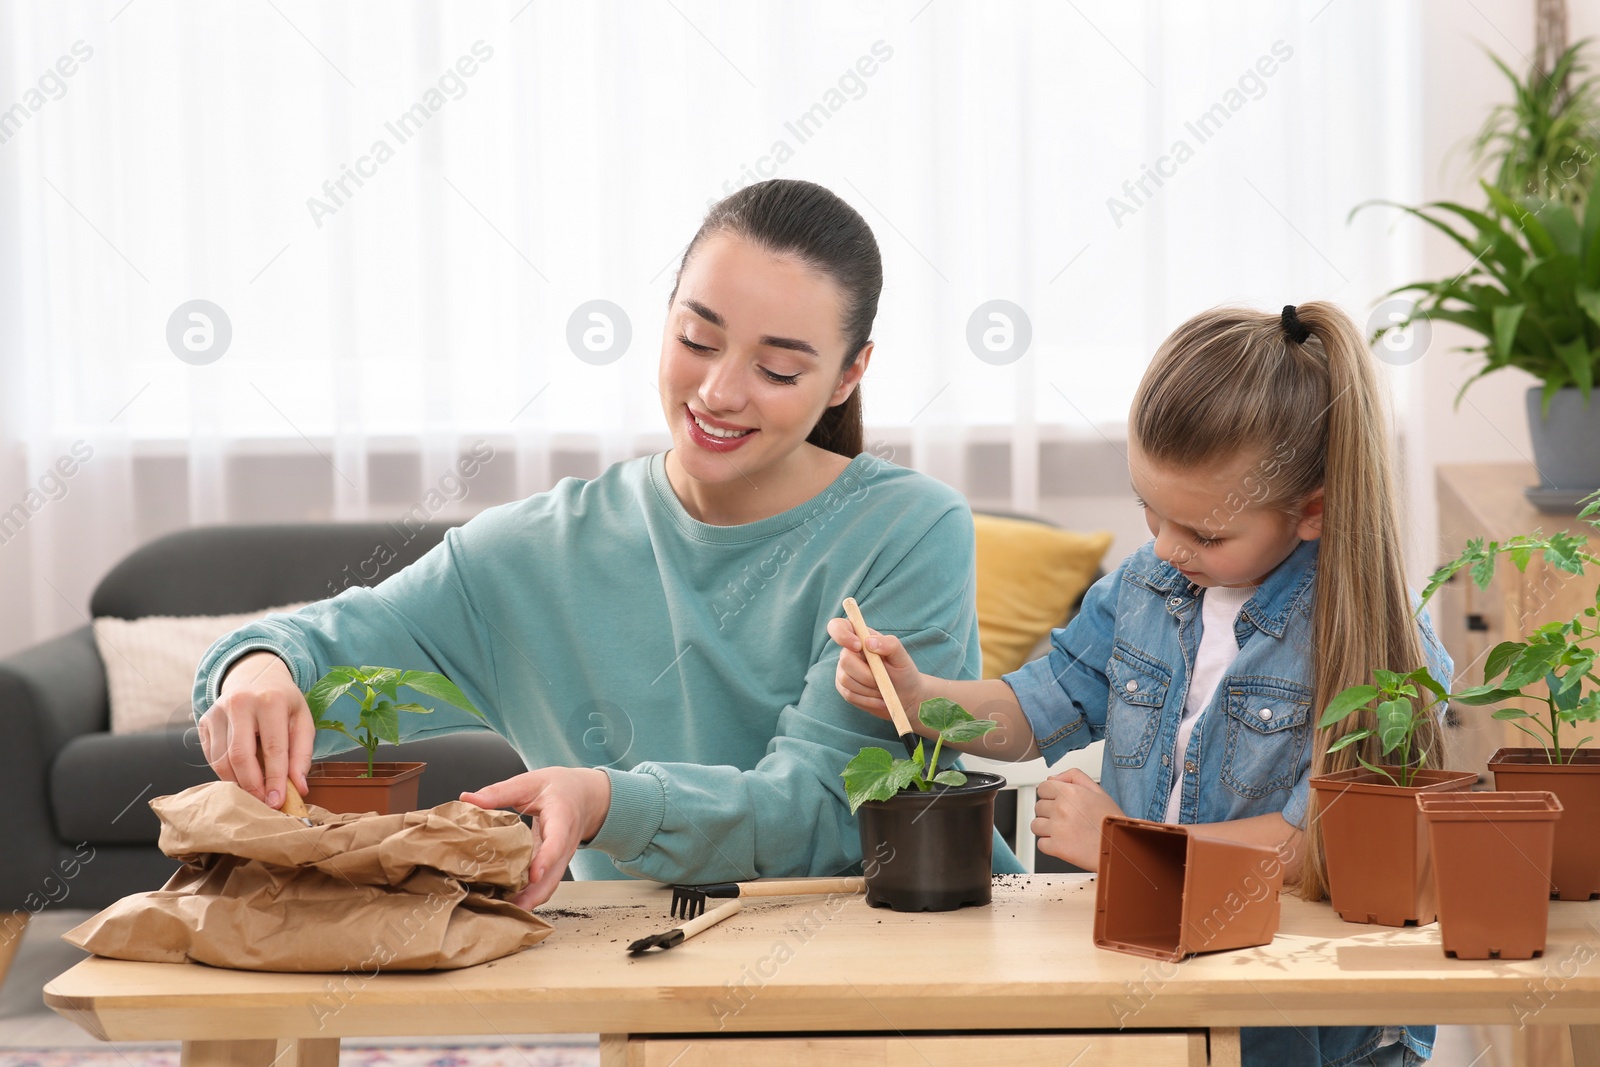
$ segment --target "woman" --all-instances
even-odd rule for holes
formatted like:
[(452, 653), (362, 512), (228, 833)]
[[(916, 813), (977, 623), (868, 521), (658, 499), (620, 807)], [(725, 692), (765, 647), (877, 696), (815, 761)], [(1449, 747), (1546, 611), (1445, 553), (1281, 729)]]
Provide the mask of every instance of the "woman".
[[(850, 594), (877, 628), (901, 637), (928, 672), (974, 678), (980, 670), (973, 588), (973, 529), (965, 501), (951, 489), (863, 452), (860, 382), (874, 352), (870, 334), (883, 279), (877, 244), (863, 218), (829, 191), (810, 183), (777, 179), (746, 188), (715, 205), (685, 253), (669, 305), (657, 382), (674, 445), (668, 453), (616, 464), (593, 481), (564, 480), (549, 492), (482, 512), (420, 560), (374, 588), (354, 588), (290, 615), (274, 615), (221, 638), (201, 660), (194, 694), (203, 746), (213, 769), (276, 807), (287, 776), (303, 792), (310, 760), (344, 747), (335, 733), (318, 740), (302, 694), (330, 665), (373, 664), (442, 672), (458, 684), (534, 770), (461, 797), (486, 808), (512, 808), (537, 817), (540, 841), (520, 904), (531, 908), (549, 899), (570, 860), (579, 878), (635, 876), (676, 883), (835, 873), (860, 863), (859, 841), (838, 773), (860, 747), (894, 741), (888, 727), (853, 710), (833, 688), (837, 652), (824, 628)], [(477, 725), (477, 720), (444, 707), (427, 716), (401, 716), (407, 738)], [(1022, 869), (997, 840), (997, 869)]]

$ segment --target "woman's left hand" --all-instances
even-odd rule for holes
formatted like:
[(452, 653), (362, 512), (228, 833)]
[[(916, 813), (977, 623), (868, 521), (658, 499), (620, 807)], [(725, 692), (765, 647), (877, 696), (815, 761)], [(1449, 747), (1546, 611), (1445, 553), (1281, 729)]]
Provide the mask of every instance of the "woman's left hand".
[(539, 843), (530, 865), (529, 885), (511, 898), (511, 902), (529, 910), (550, 900), (580, 842), (591, 840), (598, 833), (608, 814), (610, 801), (610, 779), (604, 771), (596, 769), (554, 767), (528, 772), (460, 796), (460, 800), (487, 809), (511, 808), (536, 820)]
[(1038, 850), (1090, 871), (1097, 871), (1100, 851), (1101, 823), (1106, 816), (1123, 816), (1123, 812), (1101, 786), (1081, 770), (1073, 768), (1045, 780), (1038, 785), (1034, 819), (1030, 828), (1038, 838)]

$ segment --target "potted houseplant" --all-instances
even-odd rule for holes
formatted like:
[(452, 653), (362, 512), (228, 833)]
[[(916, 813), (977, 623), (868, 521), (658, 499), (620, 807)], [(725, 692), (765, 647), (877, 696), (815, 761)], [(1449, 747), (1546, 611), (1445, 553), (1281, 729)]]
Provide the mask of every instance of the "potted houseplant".
[(977, 720), (955, 702), (937, 698), (923, 702), (918, 712), (921, 724), (938, 732), (931, 755), (920, 740), (911, 758), (896, 758), (883, 748), (867, 747), (850, 760), (842, 773), (851, 810), (857, 815), (863, 857), (871, 858), (865, 869), (867, 903), (903, 911), (943, 911), (990, 903), (995, 794), (1006, 784), (1000, 775), (938, 768), (942, 745), (974, 740), (998, 726), (993, 720)]
[[(1395, 926), (1432, 923), (1436, 917), (1436, 902), (1428, 838), (1415, 799), (1421, 793), (1466, 790), (1477, 779), (1474, 773), (1425, 767), (1425, 754), (1416, 750), (1416, 732), (1448, 693), (1424, 666), (1405, 674), (1384, 670), (1374, 670), (1375, 685), (1356, 685), (1337, 694), (1321, 715), (1317, 726), (1328, 730), (1359, 711), (1370, 713), (1372, 724), (1347, 731), (1327, 748), (1330, 754), (1352, 747), (1359, 766), (1314, 777), (1309, 782), (1315, 796), (1332, 906), (1345, 921)], [(1360, 753), (1364, 741), (1387, 761), (1376, 765)]]
[[(305, 695), (317, 729), (338, 732), (366, 750), (365, 762), (320, 761), (313, 764), (307, 776), (307, 801), (333, 812), (374, 812), (388, 814), (413, 810), (417, 807), (418, 779), (426, 764), (413, 762), (378, 762), (375, 757), (379, 742), (400, 743), (399, 714), (430, 714), (435, 708), (412, 702), (398, 703), (397, 690), (403, 687), (482, 717), (481, 713), (451, 680), (438, 673), (391, 668), (334, 666)], [(345, 695), (358, 704), (360, 709), (354, 733), (343, 721), (326, 717), (327, 710)]]
[(1530, 500), (1547, 510), (1570, 512), (1577, 497), (1600, 486), (1600, 408), (1590, 402), (1593, 384), (1600, 367), (1600, 241), (1600, 205), (1593, 191), (1600, 169), (1590, 165), (1600, 150), (1595, 121), (1600, 115), (1595, 80), (1584, 76), (1583, 41), (1561, 51), (1549, 72), (1535, 68), (1523, 82), (1499, 59), (1494, 60), (1513, 82), (1514, 103), (1496, 108), (1474, 146), (1480, 162), (1494, 173), (1495, 183), (1479, 182), (1488, 202), (1481, 210), (1448, 200), (1412, 207), (1381, 201), (1424, 220), (1463, 248), (1472, 259), (1465, 270), (1441, 279), (1403, 284), (1388, 295), (1410, 294), (1417, 302), (1410, 315), (1381, 327), (1374, 338), (1409, 327), (1418, 316), (1456, 323), (1479, 335), (1483, 343), (1461, 348), (1482, 355), (1480, 368), (1461, 386), (1461, 392), (1479, 377), (1506, 367), (1520, 367), (1541, 381), (1526, 392), (1529, 429), (1542, 484), (1526, 490)]
[(1447, 956), (1465, 959), (1526, 959), (1542, 955), (1546, 943), (1554, 835), (1562, 817), (1562, 803), (1549, 791), (1451, 792), (1417, 795), (1416, 802), (1426, 821), (1437, 877), (1438, 914), (1442, 948)]
[[(1535, 629), (1525, 640), (1507, 640), (1494, 647), (1485, 659), (1484, 683), (1450, 695), (1451, 701), (1474, 706), (1500, 705), (1491, 717), (1511, 723), (1539, 743), (1534, 747), (1498, 749), (1489, 761), (1498, 790), (1549, 791), (1559, 797), (1564, 813), (1555, 830), (1553, 884), (1562, 900), (1586, 900), (1600, 893), (1600, 837), (1593, 828), (1600, 823), (1600, 751), (1582, 748), (1600, 715), (1600, 671), (1596, 667), (1600, 629), (1600, 592), (1597, 588), (1594, 601), (1569, 620), (1554, 620)], [(1537, 532), (1500, 542), (1472, 541), (1462, 555), (1436, 573), (1425, 596), (1465, 567), (1481, 589), (1493, 579), (1495, 560), (1504, 555), (1522, 572), (1536, 551), (1555, 570), (1581, 578), (1587, 563), (1600, 564), (1600, 559), (1585, 550), (1585, 539), (1561, 532), (1546, 537)], [(1599, 528), (1600, 494), (1594, 494), (1579, 515)], [(1509, 705), (1510, 701), (1532, 702), (1539, 710)]]

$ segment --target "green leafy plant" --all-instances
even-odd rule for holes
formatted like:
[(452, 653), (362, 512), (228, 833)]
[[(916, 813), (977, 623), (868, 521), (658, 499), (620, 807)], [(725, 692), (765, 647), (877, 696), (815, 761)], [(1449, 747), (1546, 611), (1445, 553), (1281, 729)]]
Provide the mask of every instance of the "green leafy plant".
[(997, 727), (996, 721), (975, 718), (957, 703), (944, 698), (937, 698), (922, 702), (918, 714), (922, 724), (938, 732), (932, 754), (924, 761), (924, 744), (919, 740), (912, 758), (895, 758), (886, 749), (874, 747), (864, 748), (849, 762), (842, 773), (852, 814), (867, 800), (887, 800), (903, 789), (914, 787), (924, 793), (936, 785), (955, 787), (966, 784), (967, 778), (959, 769), (938, 770), (938, 760), (943, 743), (964, 743), (981, 737)]
[[(1600, 721), (1600, 675), (1596, 675), (1596, 660), (1600, 655), (1600, 588), (1597, 584), (1594, 603), (1570, 619), (1549, 622), (1535, 629), (1525, 641), (1505, 640), (1492, 649), (1485, 660), (1483, 684), (1450, 694), (1450, 700), (1470, 706), (1502, 704), (1515, 698), (1544, 703), (1543, 717), (1516, 707), (1501, 707), (1491, 717), (1509, 722), (1538, 741), (1552, 764), (1563, 763), (1562, 729)], [(1504, 555), (1523, 573), (1536, 552), (1555, 570), (1575, 576), (1584, 576), (1586, 564), (1600, 564), (1600, 558), (1585, 551), (1586, 539), (1561, 532), (1546, 537), (1539, 530), (1530, 536), (1519, 535), (1503, 543), (1474, 539), (1460, 556), (1434, 573), (1424, 594), (1424, 600), (1464, 568), (1481, 590), (1493, 579), (1496, 560)], [(1589, 496), (1579, 516), (1600, 529), (1600, 492)], [(1594, 738), (1592, 734), (1566, 746), (1573, 749)]]
[(1442, 280), (1413, 282), (1393, 289), (1388, 295), (1412, 294), (1417, 303), (1411, 315), (1377, 329), (1374, 342), (1424, 316), (1460, 325), (1484, 338), (1483, 344), (1461, 346), (1460, 350), (1481, 354), (1484, 363), (1458, 390), (1456, 405), (1468, 386), (1480, 377), (1506, 367), (1518, 367), (1543, 381), (1543, 411), (1560, 388), (1577, 387), (1587, 404), (1600, 364), (1600, 197), (1590, 194), (1580, 216), (1566, 201), (1548, 201), (1533, 211), (1518, 204), (1500, 189), (1480, 181), (1489, 204), (1481, 211), (1447, 200), (1414, 207), (1377, 200), (1358, 206), (1352, 214), (1376, 203), (1398, 208), (1440, 231), (1473, 257), (1465, 270)]
[[(456, 685), (443, 675), (433, 672), (405, 671), (395, 668), (334, 666), (320, 678), (306, 694), (306, 701), (313, 715), (317, 731), (330, 730), (344, 735), (367, 751), (367, 773), (362, 777), (372, 777), (376, 746), (383, 741), (396, 744), (400, 742), (399, 717), (400, 713), (429, 714), (436, 709), (416, 703), (398, 703), (397, 689), (405, 687), (468, 712), (482, 719), (483, 715)], [(324, 717), (330, 706), (346, 694), (360, 705), (356, 732), (352, 733), (342, 722)]]
[(1593, 175), (1591, 166), (1600, 147), (1595, 131), (1600, 129), (1600, 95), (1596, 78), (1589, 76), (1585, 53), (1587, 39), (1564, 49), (1548, 72), (1533, 62), (1526, 77), (1519, 77), (1507, 63), (1490, 53), (1490, 59), (1512, 85), (1511, 102), (1495, 105), (1471, 145), (1472, 154), (1485, 171), (1493, 171), (1492, 183), (1510, 198), (1535, 197), (1541, 200), (1560, 200), (1577, 207), (1583, 200)]
[[(1343, 690), (1329, 704), (1318, 721), (1319, 728), (1326, 728), (1342, 721), (1359, 710), (1374, 710), (1376, 727), (1362, 727), (1345, 734), (1328, 748), (1330, 754), (1373, 737), (1378, 737), (1380, 751), (1398, 771), (1398, 778), (1383, 767), (1370, 763), (1357, 751), (1356, 758), (1362, 766), (1389, 779), (1396, 786), (1412, 785), (1416, 770), (1426, 763), (1424, 752), (1418, 752), (1415, 761), (1412, 756), (1415, 733), (1438, 703), (1447, 697), (1447, 691), (1424, 666), (1404, 675), (1383, 669), (1374, 671), (1375, 685), (1356, 685)], [(1430, 698), (1421, 698), (1424, 691)]]

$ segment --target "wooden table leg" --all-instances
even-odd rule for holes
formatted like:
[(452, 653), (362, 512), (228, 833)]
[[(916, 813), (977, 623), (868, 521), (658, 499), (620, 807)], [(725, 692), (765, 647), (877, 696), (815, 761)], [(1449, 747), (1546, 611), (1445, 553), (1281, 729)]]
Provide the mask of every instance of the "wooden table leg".
[(1210, 1032), (1210, 1059), (1211, 1067), (1241, 1067), (1241, 1055), (1240, 1032), (1238, 1028), (1227, 1028), (1211, 1027)]
[(3, 985), (8, 970), (19, 948), (30, 918), (31, 913), (24, 911), (7, 912), (0, 910), (0, 985)]
[(1569, 1028), (1573, 1060), (1575, 1067), (1600, 1067), (1600, 1026), (1574, 1025)]
[(326, 1039), (268, 1039), (235, 1041), (219, 1040), (186, 1041), (182, 1044), (182, 1067), (339, 1067), (339, 1038)]
[(629, 1047), (627, 1034), (600, 1034), (599, 1039), (599, 1059), (600, 1067), (629, 1067)]

